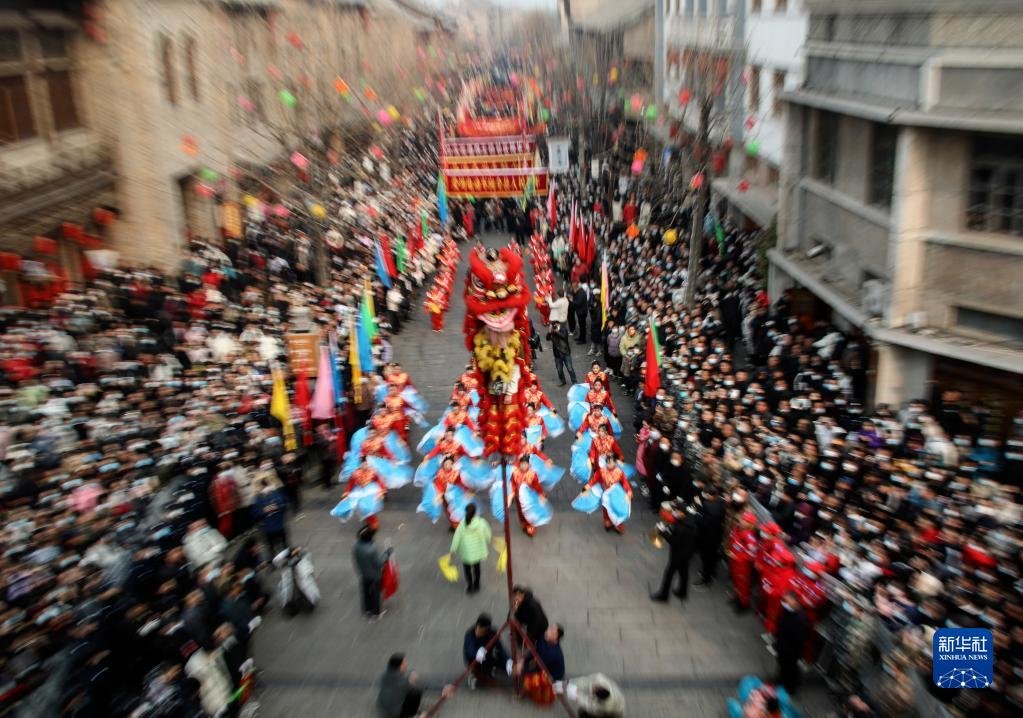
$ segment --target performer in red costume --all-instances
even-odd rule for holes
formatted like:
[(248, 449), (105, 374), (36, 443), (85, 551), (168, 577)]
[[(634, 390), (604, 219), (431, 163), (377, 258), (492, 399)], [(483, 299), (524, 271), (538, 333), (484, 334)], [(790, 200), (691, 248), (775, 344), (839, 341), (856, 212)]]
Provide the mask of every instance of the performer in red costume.
[(530, 538), (536, 534), (536, 527), (529, 523), (524, 515), (519, 494), (519, 488), (524, 485), (529, 487), (541, 497), (545, 497), (545, 493), (535, 470), (530, 467), (528, 455), (524, 455), (519, 458), (517, 466), (511, 472), (510, 488), (512, 500), (515, 504), (522, 529)]
[(613, 454), (618, 460), (624, 460), (624, 456), (619, 444), (611, 432), (608, 424), (603, 424), (598, 428), (597, 432), (592, 441), (589, 454), (591, 465), (594, 472), (598, 469), (598, 458)]
[(604, 383), (599, 379), (595, 379), (590, 384), (591, 388), (586, 395), (586, 400), (591, 406), (607, 407), (611, 412), (617, 416), (617, 412), (610, 394), (605, 387)]
[[(366, 464), (362, 464), (353, 472), (346, 489), (342, 496), (343, 500), (357, 486), (366, 486), (375, 483), (378, 485), (382, 498), (386, 493), (386, 486), (381, 477)], [(379, 527), (379, 521), (376, 515), (366, 518), (366, 525), (376, 531)]]
[(542, 406), (547, 407), (552, 413), (557, 413), (556, 409), (544, 392), (540, 389), (538, 380), (533, 377), (524, 391), (524, 397), (527, 404), (532, 404), (538, 409)]
[(438, 496), (442, 497), (442, 503), (452, 531), (457, 527), (458, 523), (453, 517), (452, 513), (445, 494), (446, 490), (449, 485), (454, 485), (459, 487), (466, 491), (470, 490), (464, 483), (460, 473), (455, 464), (455, 460), (450, 456), (445, 457), (434, 479), (434, 485)]
[(598, 434), (601, 426), (607, 426), (610, 430), (610, 421), (603, 412), (599, 405), (592, 405), (590, 410), (584, 418), (579, 430), (576, 434), (577, 438), (581, 437), (586, 430), (591, 430)]
[(442, 436), (431, 451), (427, 453), (424, 459), (427, 460), (435, 456), (450, 457), (456, 459), (467, 455), (463, 446), (454, 438), (455, 428), (446, 428)]
[(818, 645), (815, 639), (816, 633), (814, 629), (821, 616), (822, 609), (828, 604), (827, 590), (823, 580), (826, 570), (824, 565), (815, 561), (809, 561), (796, 574), (791, 581), (791, 588), (797, 595), (805, 610), (808, 624), (808, 635), (811, 639), (806, 642), (804, 654), (804, 660), (811, 664), (816, 658)]
[(750, 608), (754, 559), (757, 549), (757, 539), (755, 531), (756, 517), (751, 511), (743, 513), (737, 526), (731, 532), (726, 555), (728, 559), (735, 600), (736, 609), (740, 611)]
[(782, 609), (782, 597), (792, 589), (792, 583), (797, 574), (795, 567), (795, 558), (789, 549), (783, 545), (771, 552), (766, 559), (766, 571), (761, 577), (761, 590), (764, 601), (764, 621), (767, 632), (774, 636), (777, 628), (778, 619)]
[(463, 406), (456, 402), (452, 402), (449, 406), (449, 410), (444, 419), (444, 427), (452, 429), (456, 429), (460, 426), (465, 425), (474, 433), (479, 433), (479, 428), (475, 422), (469, 415), (467, 409)]
[(608, 376), (606, 371), (602, 369), (598, 362), (592, 362), (591, 369), (586, 375), (586, 382), (592, 386), (593, 386), (595, 382), (600, 381), (605, 389), (608, 385)]
[[(619, 465), (614, 454), (606, 454), (604, 458), (604, 467), (596, 469), (583, 491), (587, 491), (594, 485), (599, 482), (605, 492), (617, 484), (621, 484), (630, 500), (632, 499), (632, 489), (623, 471)], [(624, 533), (624, 525), (615, 526), (612, 522), (606, 509), (601, 507), (605, 531), (613, 530), (620, 534)]]
[(395, 460), (395, 457), (386, 445), (384, 436), (370, 429), (360, 448), (360, 454), (363, 459), (373, 456), (384, 458), (388, 460)]

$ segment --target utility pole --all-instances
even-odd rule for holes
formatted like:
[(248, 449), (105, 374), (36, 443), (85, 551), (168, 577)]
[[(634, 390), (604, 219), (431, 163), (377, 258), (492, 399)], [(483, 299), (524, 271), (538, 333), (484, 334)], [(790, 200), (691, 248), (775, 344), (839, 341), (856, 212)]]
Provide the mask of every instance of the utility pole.
[(708, 175), (708, 161), (710, 153), (709, 132), (710, 117), (714, 101), (713, 96), (707, 93), (701, 93), (699, 127), (694, 153), (697, 158), (697, 176), (702, 177), (702, 183), (698, 190), (696, 206), (692, 215), (689, 262), (688, 267), (685, 297), (686, 310), (691, 310), (694, 305), (704, 239), (703, 228), (710, 197), (710, 179)]

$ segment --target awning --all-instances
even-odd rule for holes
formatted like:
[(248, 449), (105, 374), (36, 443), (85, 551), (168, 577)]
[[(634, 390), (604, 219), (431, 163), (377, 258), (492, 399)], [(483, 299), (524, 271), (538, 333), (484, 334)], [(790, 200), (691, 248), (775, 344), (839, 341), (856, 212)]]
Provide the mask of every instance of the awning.
[(743, 214), (750, 218), (763, 228), (770, 225), (777, 213), (777, 196), (769, 190), (756, 186), (751, 185), (746, 191), (740, 191), (738, 186), (741, 179), (732, 177), (718, 177), (711, 182), (713, 190), (724, 197), (741, 210)]
[(776, 266), (830, 306), (835, 311), (856, 326), (866, 330), (870, 317), (860, 309), (850, 293), (844, 292), (835, 283), (824, 283), (812, 269), (802, 266), (801, 262), (776, 249), (772, 249), (767, 252), (770, 262)]

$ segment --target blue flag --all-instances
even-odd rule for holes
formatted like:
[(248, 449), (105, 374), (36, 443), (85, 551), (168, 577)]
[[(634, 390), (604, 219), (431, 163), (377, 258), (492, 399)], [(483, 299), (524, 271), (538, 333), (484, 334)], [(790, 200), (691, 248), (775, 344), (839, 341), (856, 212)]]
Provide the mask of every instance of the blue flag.
[(345, 398), (342, 382), (342, 375), (339, 369), (337, 342), (336, 336), (332, 333), (328, 345), (329, 357), (333, 375), (334, 400), (336, 405), (344, 404)]
[(381, 252), (382, 251), (379, 243), (374, 243), (376, 269), (378, 276), (386, 288), (391, 288), (392, 284), (390, 275)]
[(449, 218), (448, 206), (445, 186), (442, 173), (438, 173), (437, 193), (438, 201), (438, 217), (442, 227), (447, 225)]
[(371, 341), (366, 327), (360, 318), (357, 322), (359, 361), (362, 371), (367, 373), (375, 370), (375, 368), (372, 351)]

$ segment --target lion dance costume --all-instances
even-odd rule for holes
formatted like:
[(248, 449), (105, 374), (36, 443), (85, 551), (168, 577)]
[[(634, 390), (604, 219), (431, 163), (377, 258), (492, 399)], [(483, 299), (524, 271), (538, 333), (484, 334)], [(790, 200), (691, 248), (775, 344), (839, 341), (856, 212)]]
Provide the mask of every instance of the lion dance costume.
[(487, 387), (481, 396), (480, 424), (486, 455), (501, 453), (517, 457), (522, 452), (526, 402), (525, 395), (527, 380), (530, 374), (529, 322), (526, 311), (531, 295), (524, 278), (522, 257), (515, 248), (507, 247), (497, 250), (477, 246), (470, 255), (465, 291), (466, 311), (464, 327), (467, 348), (472, 354), (480, 386)]

